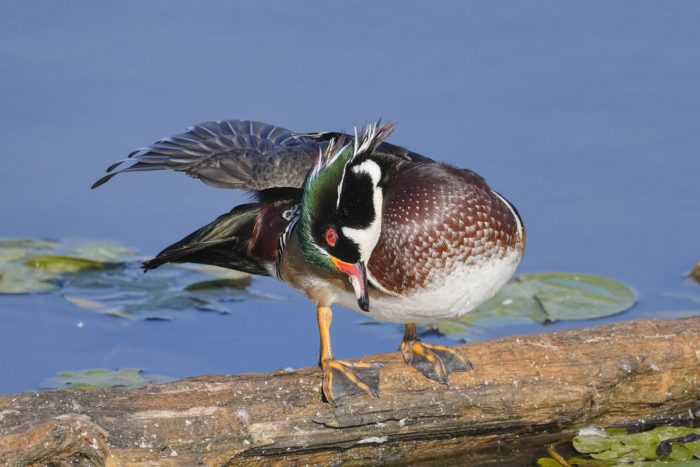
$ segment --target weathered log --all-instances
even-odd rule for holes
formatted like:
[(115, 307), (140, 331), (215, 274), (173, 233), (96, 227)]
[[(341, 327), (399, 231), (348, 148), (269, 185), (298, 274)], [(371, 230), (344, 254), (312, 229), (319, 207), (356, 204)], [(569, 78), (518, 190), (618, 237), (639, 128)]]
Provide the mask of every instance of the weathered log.
[(631, 424), (642, 421), (666, 421), (700, 414), (700, 317), (675, 321), (639, 320), (592, 328), (498, 339), (459, 347), (461, 353), (475, 364), (472, 372), (452, 374), (449, 387), (431, 382), (403, 363), (398, 353), (368, 356), (361, 361), (385, 362), (380, 386), (381, 398), (359, 396), (344, 400), (337, 408), (320, 401), (321, 372), (316, 368), (230, 376), (204, 376), (136, 390), (62, 390), (0, 396), (0, 463), (15, 465), (50, 463), (129, 465), (257, 464), (262, 458), (269, 464), (410, 462), (414, 464), (451, 456), (473, 463), (517, 458), (521, 440), (536, 437), (541, 443), (586, 425)]

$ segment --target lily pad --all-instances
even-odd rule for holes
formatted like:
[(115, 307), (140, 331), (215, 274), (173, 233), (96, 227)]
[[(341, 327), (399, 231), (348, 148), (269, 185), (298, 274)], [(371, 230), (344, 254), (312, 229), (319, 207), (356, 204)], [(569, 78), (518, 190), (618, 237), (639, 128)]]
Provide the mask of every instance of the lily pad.
[(175, 379), (167, 376), (146, 373), (144, 370), (136, 368), (125, 368), (114, 371), (102, 369), (91, 369), (80, 371), (71, 371), (61, 372), (56, 376), (45, 379), (41, 384), (41, 387), (47, 389), (59, 389), (70, 388), (75, 389), (124, 388), (140, 388), (153, 383), (159, 384), (169, 382)]
[(667, 459), (683, 461), (689, 460), (696, 455), (700, 460), (700, 441), (693, 441), (686, 443), (672, 442), (668, 453), (657, 453), (658, 448), (665, 440), (678, 439), (695, 434), (700, 435), (700, 429), (683, 427), (661, 426), (649, 431), (631, 434), (612, 435), (607, 433), (603, 436), (595, 435), (580, 435), (573, 438), (573, 446), (578, 452), (588, 454), (597, 459), (619, 461), (638, 461), (662, 459)]
[(76, 242), (72, 249), (71, 254), (76, 257), (90, 260), (108, 262), (121, 262), (126, 258), (130, 258), (135, 256), (137, 252), (135, 249), (116, 243), (103, 241), (95, 242), (94, 241), (82, 242), (79, 240), (72, 240), (68, 243)]
[(106, 263), (76, 257), (53, 255), (43, 255), (39, 256), (33, 256), (26, 259), (25, 262), (30, 267), (39, 269), (54, 274), (72, 273), (88, 269), (102, 269), (106, 267)]
[(64, 299), (82, 308), (111, 316), (130, 319), (167, 320), (183, 318), (188, 315), (203, 311), (226, 314), (231, 311), (224, 303), (245, 300), (252, 297), (245, 284), (236, 283), (236, 287), (209, 287), (206, 282), (219, 280), (190, 268), (182, 267), (178, 265), (168, 265), (144, 274), (139, 263), (134, 262), (127, 264), (120, 268), (97, 271), (85, 271), (66, 278), (63, 290)]
[(14, 261), (25, 258), (28, 254), (27, 249), (17, 248), (0, 248), (0, 264), (3, 263)]
[(224, 280), (246, 280), (251, 278), (250, 274), (244, 272), (217, 266), (209, 265), (204, 265), (187, 263), (176, 264), (177, 267), (188, 269)]
[(60, 287), (50, 279), (52, 278), (44, 274), (38, 274), (30, 268), (22, 264), (10, 263), (0, 263), (0, 294), (15, 294), (44, 293), (56, 290)]
[(49, 240), (29, 238), (0, 238), (0, 249), (18, 248), (25, 249), (48, 249), (56, 247), (59, 243), (55, 241)]
[(229, 303), (254, 298), (268, 298), (247, 290), (251, 284), (251, 275), (219, 267), (196, 265), (167, 265), (144, 274), (135, 250), (115, 243), (69, 239), (58, 242), (28, 239), (0, 239), (0, 293), (31, 293), (60, 291), (64, 299), (81, 308), (106, 315), (130, 319), (168, 320), (185, 317), (201, 311), (229, 313)]
[(619, 281), (604, 277), (587, 274), (556, 272), (522, 274), (507, 284), (490, 300), (458, 319), (441, 321), (433, 327), (446, 336), (456, 338), (465, 338), (475, 323), (487, 323), (489, 328), (500, 323), (509, 324), (520, 322), (524, 319), (544, 324), (551, 323), (561, 320), (582, 320), (600, 318), (620, 313), (632, 307), (636, 300), (636, 294), (630, 287)]
[(80, 248), (92, 248), (90, 242), (79, 242), (75, 241), (59, 242), (40, 239), (20, 238), (0, 238), (0, 294), (38, 293), (49, 292), (60, 288), (60, 282), (64, 275), (86, 270), (102, 269), (106, 267), (111, 267), (113, 263), (107, 263), (90, 251), (80, 252)]
[[(665, 426), (660, 426), (651, 430), (630, 434), (623, 429), (610, 429), (595, 431), (589, 430), (585, 433), (579, 433), (572, 441), (573, 447), (578, 453), (589, 455), (591, 459), (584, 459), (574, 456), (567, 460), (569, 465), (601, 466), (636, 465), (648, 467), (669, 465), (678, 466), (696, 466), (700, 464), (700, 428), (696, 428)], [(543, 458), (538, 461), (538, 465), (549, 466), (560, 465), (551, 462), (558, 462), (551, 458)]]

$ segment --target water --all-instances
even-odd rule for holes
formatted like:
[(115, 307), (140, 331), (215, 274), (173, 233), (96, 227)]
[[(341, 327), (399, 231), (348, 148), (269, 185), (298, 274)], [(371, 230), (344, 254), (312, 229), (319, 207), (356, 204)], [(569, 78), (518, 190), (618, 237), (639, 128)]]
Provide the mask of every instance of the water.
[[(201, 121), (229, 118), (255, 118), (301, 131), (346, 130), (381, 117), (399, 122), (390, 141), (453, 164), (474, 169), (517, 205), (528, 228), (528, 251), (520, 271), (562, 270), (608, 275), (629, 283), (640, 293), (640, 304), (628, 313), (598, 322), (632, 318), (664, 310), (700, 308), (700, 304), (664, 296), (669, 292), (693, 292), (695, 285), (682, 282), (682, 276), (698, 258), (700, 148), (700, 5), (694, 2), (588, 2), (581, 4), (526, 2), (357, 3), (353, 4), (258, 2), (247, 4), (228, 2), (124, 2), (98, 5), (88, 1), (34, 4), (8, 0), (0, 18), (0, 160), (0, 236), (79, 237), (116, 240), (150, 255), (246, 199), (246, 194), (213, 189), (179, 174), (153, 173), (125, 175), (94, 192), (88, 189), (108, 165), (139, 147)], [(0, 394), (35, 389), (44, 378), (68, 369), (138, 367), (175, 377), (307, 366), (316, 362), (318, 345), (314, 308), (303, 296), (270, 278), (262, 278), (252, 283), (255, 290), (285, 297), (286, 301), (261, 301), (233, 304), (230, 315), (203, 313), (191, 319), (168, 322), (126, 321), (82, 310), (52, 295), (0, 297)], [(337, 309), (332, 337), (337, 355), (345, 357), (396, 350), (402, 329), (389, 325), (369, 326), (361, 314)], [(493, 333), (534, 332), (544, 329), (535, 324)], [(547, 330), (592, 324), (559, 322)]]

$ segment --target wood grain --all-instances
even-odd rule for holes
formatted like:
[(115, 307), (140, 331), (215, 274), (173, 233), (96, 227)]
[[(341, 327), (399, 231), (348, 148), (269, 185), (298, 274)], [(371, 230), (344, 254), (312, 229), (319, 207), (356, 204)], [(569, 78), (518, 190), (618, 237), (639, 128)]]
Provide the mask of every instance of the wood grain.
[(431, 382), (403, 363), (399, 353), (368, 356), (361, 361), (385, 363), (380, 386), (381, 398), (359, 396), (345, 400), (337, 408), (320, 401), (321, 372), (316, 368), (227, 376), (205, 376), (134, 390), (60, 390), (0, 396), (0, 464), (17, 465), (71, 462), (75, 465), (195, 465), (256, 465), (262, 460), (269, 464), (395, 463), (428, 464), (437, 459), (451, 458), (475, 464), (519, 459), (535, 439), (542, 443), (590, 424), (604, 425), (673, 420), (700, 414), (700, 317), (673, 321), (638, 320), (591, 328), (506, 338), (460, 346), (458, 350), (474, 364), (473, 372), (453, 374), (449, 387)]

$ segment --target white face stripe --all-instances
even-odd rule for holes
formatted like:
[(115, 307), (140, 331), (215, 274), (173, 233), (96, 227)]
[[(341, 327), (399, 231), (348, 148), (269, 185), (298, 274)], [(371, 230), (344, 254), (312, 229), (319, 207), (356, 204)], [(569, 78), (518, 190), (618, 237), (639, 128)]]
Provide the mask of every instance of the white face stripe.
[(353, 172), (358, 174), (363, 173), (369, 175), (375, 188), (377, 187), (381, 178), (381, 170), (378, 164), (373, 161), (368, 159), (357, 165), (352, 168)]
[(337, 193), (336, 209), (339, 209), (340, 205), (341, 195), (345, 179), (346, 169), (344, 168), (341, 178), (341, 180), (338, 186)]
[(377, 186), (381, 178), (381, 170), (378, 164), (371, 160), (367, 160), (352, 168), (353, 172), (358, 173), (364, 173), (369, 175), (373, 184), (373, 205), (375, 216), (374, 221), (366, 228), (358, 229), (347, 227), (342, 227), (343, 234), (358, 245), (360, 256), (363, 261), (368, 262), (372, 252), (378, 241), (381, 233), (381, 226), (383, 195), (382, 190)]

